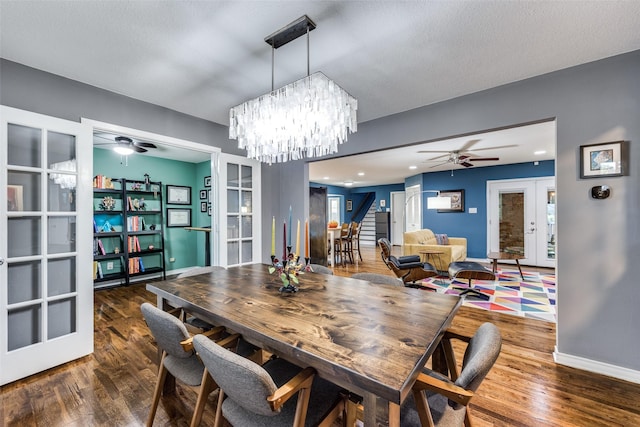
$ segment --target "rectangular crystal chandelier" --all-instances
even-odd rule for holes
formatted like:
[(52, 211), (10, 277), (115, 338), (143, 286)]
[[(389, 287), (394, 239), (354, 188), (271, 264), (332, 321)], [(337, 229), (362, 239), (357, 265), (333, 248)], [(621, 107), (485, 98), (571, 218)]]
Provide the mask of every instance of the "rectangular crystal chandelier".
[(267, 38), (266, 42), (271, 45), (273, 50), (306, 33), (307, 37), (307, 76), (276, 90), (273, 90), (273, 60), (272, 64), (272, 91), (257, 98), (250, 100), (230, 109), (230, 121), (229, 138), (238, 140), (238, 147), (248, 150), (246, 156), (269, 164), (320, 156), (336, 153), (339, 145), (346, 141), (348, 134), (357, 131), (357, 100), (319, 71), (309, 76), (309, 31), (315, 28), (315, 24), (305, 15)]

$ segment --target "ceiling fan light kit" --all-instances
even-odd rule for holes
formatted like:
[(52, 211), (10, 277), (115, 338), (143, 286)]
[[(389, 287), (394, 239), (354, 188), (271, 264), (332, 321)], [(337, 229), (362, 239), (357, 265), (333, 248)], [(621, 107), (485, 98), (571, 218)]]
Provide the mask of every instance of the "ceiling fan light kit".
[[(229, 135), (230, 139), (237, 139), (239, 148), (246, 149), (248, 158), (252, 158), (269, 164), (308, 157), (317, 157), (336, 153), (339, 145), (345, 142), (349, 133), (357, 132), (357, 100), (321, 72), (309, 74), (309, 32), (317, 26), (308, 16), (305, 15), (264, 39), (272, 48), (272, 88), (271, 92), (243, 103), (230, 109), (230, 120)], [(305, 34), (307, 35), (307, 76), (274, 91), (274, 61), (276, 49)]]

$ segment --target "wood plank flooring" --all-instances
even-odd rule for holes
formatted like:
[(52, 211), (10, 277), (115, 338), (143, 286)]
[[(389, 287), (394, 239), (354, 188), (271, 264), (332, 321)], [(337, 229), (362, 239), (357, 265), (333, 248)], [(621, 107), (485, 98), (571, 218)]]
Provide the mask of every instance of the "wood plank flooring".
[[(128, 287), (103, 290), (95, 292), (95, 351), (92, 355), (0, 388), (0, 426), (143, 426), (150, 405), (156, 374), (156, 350), (139, 310), (140, 303), (147, 301), (155, 303), (154, 296), (145, 290), (143, 283)], [(471, 405), (475, 427), (496, 426), (640, 426), (640, 385), (557, 365), (553, 361), (552, 353), (555, 345), (555, 324), (466, 307), (462, 307), (454, 320), (453, 328), (472, 334), (481, 322), (490, 321), (500, 328), (504, 341), (501, 354), (495, 366), (483, 383)], [(155, 426), (188, 426), (196, 398), (196, 391), (179, 385), (175, 394), (163, 398), (156, 415)], [(334, 268), (335, 274), (347, 276), (360, 271), (392, 274), (381, 261), (377, 249), (363, 247), (363, 263)], [(214, 392), (210, 397), (202, 422), (203, 427), (213, 425)], [(455, 349), (460, 359), (464, 348), (456, 345)]]

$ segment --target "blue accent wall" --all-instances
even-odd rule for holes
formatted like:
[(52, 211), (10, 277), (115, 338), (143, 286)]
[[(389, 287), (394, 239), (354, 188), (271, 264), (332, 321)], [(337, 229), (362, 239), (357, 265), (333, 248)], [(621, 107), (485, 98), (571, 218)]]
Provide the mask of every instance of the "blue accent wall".
[[(486, 258), (487, 240), (487, 181), (524, 178), (549, 177), (554, 176), (554, 161), (541, 161), (535, 166), (533, 162), (499, 166), (462, 169), (454, 169), (453, 174), (449, 171), (422, 174), (421, 190), (438, 190), (442, 191), (463, 189), (465, 191), (464, 212), (457, 212), (439, 213), (435, 210), (423, 209), (422, 227), (431, 229), (435, 233), (443, 233), (455, 237), (466, 237), (468, 241), (468, 258)], [(426, 207), (426, 198), (435, 194), (422, 193), (422, 206)], [(477, 213), (473, 214), (467, 213), (471, 207), (477, 208)]]

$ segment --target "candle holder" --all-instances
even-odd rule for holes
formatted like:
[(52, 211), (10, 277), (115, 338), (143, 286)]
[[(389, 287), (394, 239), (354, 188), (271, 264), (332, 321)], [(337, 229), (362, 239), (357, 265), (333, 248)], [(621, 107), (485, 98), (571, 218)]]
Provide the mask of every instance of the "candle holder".
[(279, 288), (279, 292), (284, 293), (296, 293), (299, 289), (296, 285), (300, 284), (298, 277), (308, 267), (308, 260), (305, 265), (301, 265), (299, 262), (300, 257), (290, 252), (291, 247), (287, 247), (288, 253), (283, 261), (278, 260), (275, 255), (271, 255), (271, 260), (272, 264), (269, 268), (269, 273), (272, 274), (277, 272), (282, 282), (282, 286)]

